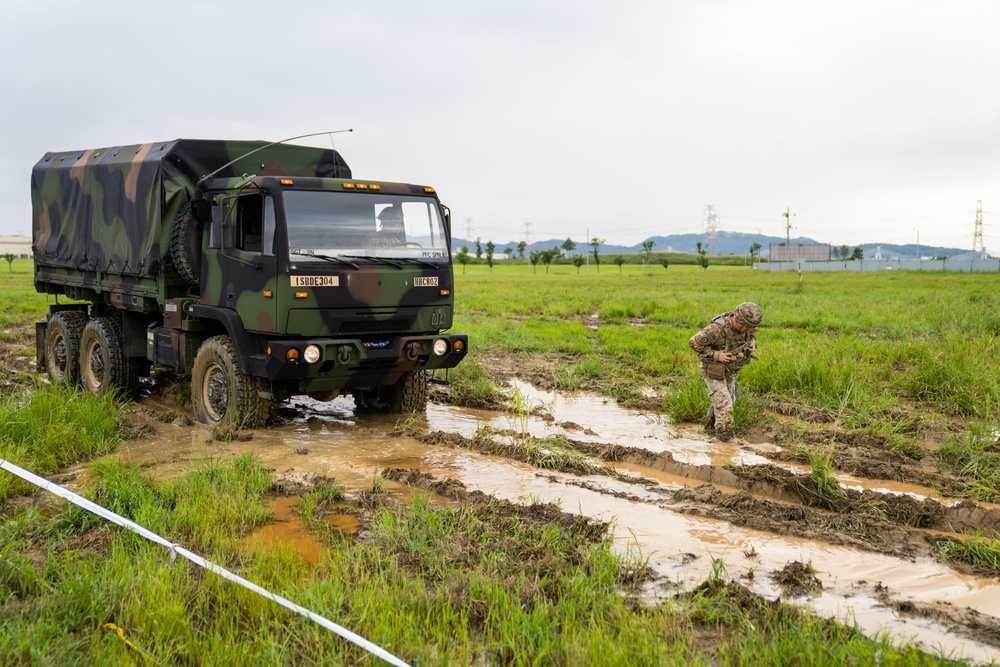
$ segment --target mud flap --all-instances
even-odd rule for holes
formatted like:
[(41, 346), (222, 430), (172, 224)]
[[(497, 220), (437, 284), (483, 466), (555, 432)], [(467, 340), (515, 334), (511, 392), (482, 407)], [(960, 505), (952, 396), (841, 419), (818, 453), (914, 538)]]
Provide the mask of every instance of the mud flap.
[(40, 371), (44, 370), (46, 366), (45, 349), (45, 341), (47, 322), (36, 322), (35, 326), (36, 342), (36, 370)]

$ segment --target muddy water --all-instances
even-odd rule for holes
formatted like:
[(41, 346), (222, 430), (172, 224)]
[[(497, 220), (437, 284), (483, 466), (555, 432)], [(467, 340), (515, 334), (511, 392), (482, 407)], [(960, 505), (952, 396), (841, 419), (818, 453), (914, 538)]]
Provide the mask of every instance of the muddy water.
[[(885, 631), (930, 650), (978, 661), (1000, 661), (999, 650), (955, 635), (933, 622), (900, 617), (877, 601), (873, 586), (879, 583), (901, 599), (924, 603), (946, 602), (1000, 618), (1000, 581), (963, 576), (931, 560), (912, 561), (736, 527), (731, 524), (671, 511), (668, 491), (693, 483), (688, 477), (637, 465), (618, 465), (619, 469), (657, 481), (659, 486), (645, 487), (601, 476), (581, 477), (537, 469), (507, 459), (385, 435), (397, 425), (397, 418), (368, 415), (356, 419), (351, 400), (339, 399), (329, 404), (298, 399), (285, 414), (285, 424), (256, 431), (248, 442), (209, 442), (206, 428), (158, 425), (156, 438), (125, 444), (116, 455), (147, 468), (156, 476), (174, 476), (208, 458), (254, 452), (277, 476), (304, 481), (317, 474), (336, 479), (350, 494), (374, 485), (379, 470), (389, 467), (418, 468), (437, 477), (458, 479), (471, 488), (519, 503), (534, 500), (557, 502), (563, 510), (614, 522), (618, 548), (649, 557), (651, 566), (663, 577), (658, 594), (672, 595), (672, 585), (698, 584), (713, 573), (713, 558), (723, 562), (730, 577), (753, 575), (742, 582), (771, 600), (782, 594), (771, 575), (793, 561), (811, 564), (824, 588), (816, 596), (794, 600), (826, 615), (857, 623), (868, 634)], [(523, 419), (492, 412), (431, 405), (417, 427), (471, 435), (485, 425), (543, 437), (560, 433), (579, 441), (614, 444), (670, 454), (679, 462), (695, 465), (757, 464), (769, 461), (759, 453), (774, 445), (721, 444), (671, 424), (660, 417), (627, 411), (597, 396), (559, 396), (523, 386), (519, 389), (532, 406), (532, 414)], [(280, 499), (271, 528), (248, 538), (266, 546), (270, 539), (292, 544), (312, 563), (322, 557), (320, 548), (301, 528), (294, 511), (294, 499)], [(928, 489), (861, 480), (844, 481), (893, 493), (932, 494)], [(388, 490), (407, 494), (410, 490), (384, 481)], [(616, 498), (608, 492), (622, 492), (633, 499)]]
[(245, 543), (253, 549), (268, 549), (280, 545), (291, 547), (296, 551), (308, 562), (315, 565), (322, 561), (323, 547), (313, 536), (306, 532), (295, 511), (299, 499), (295, 497), (280, 497), (275, 499), (272, 509), (273, 520), (246, 538)]

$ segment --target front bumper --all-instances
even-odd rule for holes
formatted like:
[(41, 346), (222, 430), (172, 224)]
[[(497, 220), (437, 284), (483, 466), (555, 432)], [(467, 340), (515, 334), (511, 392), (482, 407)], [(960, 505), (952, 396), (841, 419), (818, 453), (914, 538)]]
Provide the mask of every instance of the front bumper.
[[(367, 342), (356, 339), (339, 339), (327, 338), (268, 341), (268, 354), (255, 360), (255, 373), (266, 377), (275, 382), (297, 384), (298, 390), (304, 392), (358, 388), (394, 384), (404, 373), (412, 371), (454, 368), (468, 354), (468, 337), (465, 333), (436, 335), (406, 336), (381, 341)], [(321, 358), (313, 364), (303, 360), (305, 350), (308, 345), (318, 346)], [(435, 354), (434, 347), (436, 341), (444, 341), (445, 349), (444, 354)]]

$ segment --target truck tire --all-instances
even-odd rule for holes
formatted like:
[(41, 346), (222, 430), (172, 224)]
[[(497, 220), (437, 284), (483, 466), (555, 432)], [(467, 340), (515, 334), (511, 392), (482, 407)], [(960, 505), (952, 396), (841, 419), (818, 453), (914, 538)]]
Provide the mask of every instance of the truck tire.
[(359, 408), (374, 410), (389, 414), (395, 414), (425, 412), (428, 396), (428, 379), (425, 371), (411, 371), (404, 374), (394, 385), (382, 386), (367, 390), (361, 390), (354, 392), (355, 400)]
[(234, 345), (226, 335), (211, 337), (203, 343), (197, 352), (192, 371), (192, 397), (195, 418), (200, 422), (213, 426), (229, 426), (237, 428), (259, 428), (265, 424), (269, 413), (270, 401), (260, 396), (260, 392), (269, 392), (270, 388), (267, 380), (246, 374), (241, 368)]
[(86, 313), (79, 311), (60, 311), (53, 315), (46, 326), (45, 341), (45, 365), (50, 382), (55, 385), (76, 386), (79, 381), (80, 370), (79, 365), (79, 354), (81, 334), (88, 320)]
[(126, 397), (131, 397), (138, 388), (138, 370), (134, 361), (124, 354), (124, 336), (120, 317), (111, 316), (96, 318), (87, 323), (81, 335), (79, 356), (80, 382), (85, 389), (98, 396), (102, 396), (111, 391), (119, 391)]
[(202, 238), (202, 224), (194, 216), (192, 203), (188, 202), (181, 209), (175, 218), (171, 228), (170, 243), (170, 253), (176, 269), (187, 282), (193, 285), (200, 285), (200, 273)]

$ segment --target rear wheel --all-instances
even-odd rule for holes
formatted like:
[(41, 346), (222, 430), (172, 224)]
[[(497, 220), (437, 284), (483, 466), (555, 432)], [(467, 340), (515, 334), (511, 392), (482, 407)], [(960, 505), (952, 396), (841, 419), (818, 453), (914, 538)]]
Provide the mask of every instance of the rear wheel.
[(230, 426), (238, 428), (259, 428), (265, 424), (269, 413), (270, 400), (259, 395), (270, 391), (268, 380), (246, 374), (240, 366), (237, 354), (231, 340), (226, 336), (215, 336), (205, 341), (198, 350), (192, 370), (192, 396), (195, 418), (199, 421), (212, 426)]
[(368, 390), (361, 390), (354, 392), (355, 400), (359, 407), (363, 409), (371, 409), (390, 414), (425, 412), (428, 394), (428, 383), (426, 371), (411, 371), (404, 374), (402, 378), (393, 385), (381, 386)]
[(138, 371), (135, 362), (124, 354), (124, 338), (120, 319), (112, 316), (92, 319), (84, 328), (80, 340), (80, 359), (79, 363), (81, 384), (91, 393), (100, 396), (112, 390), (118, 390), (129, 397), (138, 387)]
[(45, 337), (45, 365), (50, 382), (57, 385), (74, 386), (79, 382), (80, 369), (79, 362), (79, 352), (81, 335), (88, 320), (87, 315), (81, 311), (60, 311), (52, 316), (47, 325)]

